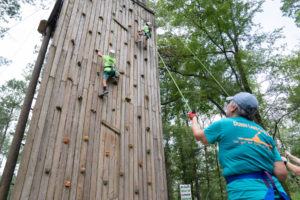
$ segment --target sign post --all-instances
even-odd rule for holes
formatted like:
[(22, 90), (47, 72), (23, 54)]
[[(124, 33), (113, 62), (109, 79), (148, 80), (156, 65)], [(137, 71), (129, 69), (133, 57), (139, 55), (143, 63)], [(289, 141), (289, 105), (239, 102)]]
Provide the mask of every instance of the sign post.
[(192, 200), (191, 189), (191, 188), (190, 184), (186, 184), (184, 185), (180, 185), (180, 188), (181, 200)]

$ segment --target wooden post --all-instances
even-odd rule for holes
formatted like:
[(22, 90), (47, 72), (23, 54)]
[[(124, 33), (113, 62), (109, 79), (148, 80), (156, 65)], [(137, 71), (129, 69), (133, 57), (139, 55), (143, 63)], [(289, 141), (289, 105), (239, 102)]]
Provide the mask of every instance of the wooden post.
[(22, 140), (24, 136), (26, 125), (32, 102), (35, 92), (40, 73), (43, 64), (50, 38), (52, 27), (48, 26), (44, 37), (32, 75), (24, 101), (21, 112), (19, 117), (14, 136), (9, 152), (5, 167), (3, 173), (0, 184), (0, 200), (6, 200), (11, 182), (14, 172), (17, 161)]

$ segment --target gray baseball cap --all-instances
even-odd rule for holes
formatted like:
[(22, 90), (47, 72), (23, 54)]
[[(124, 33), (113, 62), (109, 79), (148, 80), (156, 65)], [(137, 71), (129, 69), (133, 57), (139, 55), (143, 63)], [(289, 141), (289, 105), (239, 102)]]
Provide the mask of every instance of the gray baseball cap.
[(227, 97), (226, 100), (231, 101), (229, 100), (234, 100), (238, 105), (240, 107), (248, 113), (251, 113), (251, 110), (254, 109), (258, 109), (258, 101), (254, 95), (246, 92), (241, 92), (233, 96)]

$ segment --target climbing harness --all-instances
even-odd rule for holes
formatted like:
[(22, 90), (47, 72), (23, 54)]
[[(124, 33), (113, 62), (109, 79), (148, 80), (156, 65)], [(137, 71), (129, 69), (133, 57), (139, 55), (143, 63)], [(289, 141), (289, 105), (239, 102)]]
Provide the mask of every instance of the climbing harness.
[[(275, 192), (282, 198), (285, 200), (290, 200), (290, 199), (284, 192), (280, 192), (277, 188), (273, 179), (269, 172), (265, 171), (257, 172), (255, 172), (244, 174), (233, 175), (228, 177), (225, 177), (227, 184), (231, 183), (233, 181), (241, 179), (251, 179), (249, 178), (258, 179), (262, 179), (267, 187), (268, 189), (268, 190), (264, 199), (265, 200), (274, 200), (275, 198)], [(269, 185), (268, 180), (271, 182), (272, 187)]]

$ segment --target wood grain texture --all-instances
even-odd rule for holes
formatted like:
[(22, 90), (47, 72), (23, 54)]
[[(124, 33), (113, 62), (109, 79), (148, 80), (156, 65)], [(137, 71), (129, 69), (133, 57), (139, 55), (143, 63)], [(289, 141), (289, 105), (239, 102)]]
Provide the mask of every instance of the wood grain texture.
[[(154, 29), (153, 38), (146, 42), (136, 43), (137, 33), (147, 21), (155, 22), (154, 13), (135, 1), (129, 0), (65, 0), (61, 12), (49, 51), (42, 76), (42, 80), (34, 110), (15, 185), (11, 199), (89, 199), (93, 200), (104, 199), (154, 199), (161, 200), (167, 198), (160, 101), (157, 54), (154, 47), (156, 43), (156, 34)], [(116, 52), (116, 68), (121, 74), (117, 85), (108, 82), (108, 89), (109, 93), (102, 98), (97, 97), (102, 91), (102, 85), (104, 62), (97, 54), (97, 49), (105, 56), (113, 48)], [(70, 139), (66, 145), (63, 141), (66, 136)], [(70, 187), (65, 186), (66, 181), (70, 181)]]

